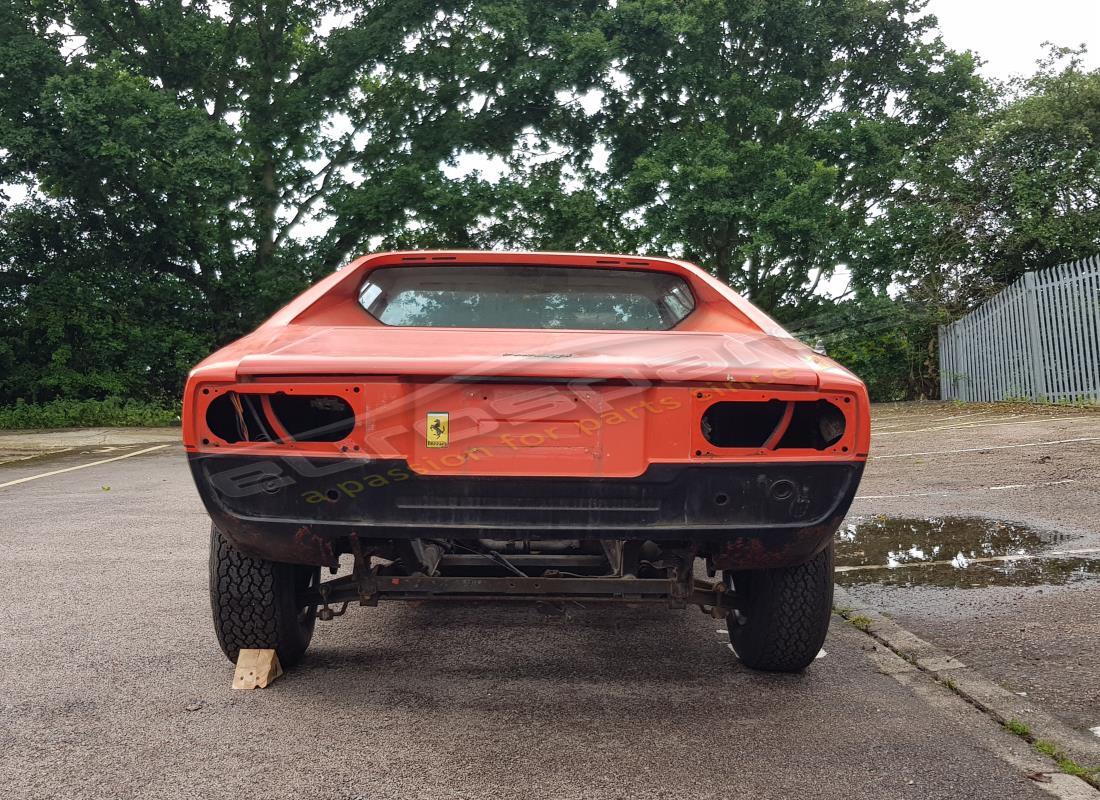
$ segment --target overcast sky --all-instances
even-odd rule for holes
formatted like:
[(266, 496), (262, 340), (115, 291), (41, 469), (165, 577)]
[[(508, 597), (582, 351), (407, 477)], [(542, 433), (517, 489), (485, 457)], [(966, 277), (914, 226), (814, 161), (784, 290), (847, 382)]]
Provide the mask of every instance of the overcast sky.
[(1090, 49), (1085, 65), (1090, 68), (1100, 68), (1100, 0), (929, 0), (928, 11), (938, 17), (943, 38), (950, 47), (957, 50), (972, 49), (987, 62), (984, 71), (990, 77), (1007, 78), (1014, 74), (1034, 72), (1035, 61), (1043, 55), (1042, 41), (1050, 41), (1061, 46), (1077, 46), (1083, 43)]

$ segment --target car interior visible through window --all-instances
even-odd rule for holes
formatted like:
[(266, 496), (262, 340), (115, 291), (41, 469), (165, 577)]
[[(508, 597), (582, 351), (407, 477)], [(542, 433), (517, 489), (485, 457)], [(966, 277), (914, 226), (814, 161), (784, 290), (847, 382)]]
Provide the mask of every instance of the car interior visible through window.
[(370, 271), (358, 295), (363, 308), (385, 325), (400, 327), (450, 327), (601, 330), (668, 330), (690, 315), (696, 304), (688, 284), (681, 277), (657, 271), (546, 266), (518, 267), (495, 265), (451, 267), (387, 267)]

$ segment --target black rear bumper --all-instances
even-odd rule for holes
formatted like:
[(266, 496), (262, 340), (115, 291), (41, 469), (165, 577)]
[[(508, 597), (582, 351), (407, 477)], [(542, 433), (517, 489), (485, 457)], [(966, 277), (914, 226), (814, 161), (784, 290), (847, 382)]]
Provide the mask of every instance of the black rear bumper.
[(272, 560), (326, 565), (334, 564), (354, 534), (361, 541), (422, 537), (519, 539), (560, 538), (672, 541), (694, 544), (721, 569), (785, 566), (806, 561), (827, 545), (855, 495), (863, 469), (863, 463), (657, 464), (637, 478), (544, 478), (429, 476), (415, 474), (403, 460), (334, 459), (189, 454), (189, 462), (201, 497), (217, 526), (244, 552)]

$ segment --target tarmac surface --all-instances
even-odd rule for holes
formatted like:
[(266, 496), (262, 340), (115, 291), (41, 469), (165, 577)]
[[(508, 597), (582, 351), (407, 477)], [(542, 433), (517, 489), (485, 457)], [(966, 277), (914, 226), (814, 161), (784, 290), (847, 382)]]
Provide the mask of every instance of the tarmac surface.
[[(952, 559), (963, 549), (966, 567), (937, 566), (844, 573), (839, 578), (853, 596), (889, 614), (904, 627), (933, 642), (1012, 691), (1022, 693), (1083, 732), (1100, 725), (1100, 411), (1057, 407), (969, 406), (935, 403), (876, 407), (871, 459), (850, 516), (854, 520), (882, 517), (910, 521), (978, 518), (987, 525), (967, 547), (957, 541), (938, 558)], [(998, 524), (1030, 530), (1047, 543), (1037, 546), (1031, 537), (1005, 552), (1019, 551), (1039, 558), (1000, 563), (975, 561), (994, 540)], [(884, 544), (902, 558), (915, 545), (928, 551), (930, 540), (894, 527)]]
[[(351, 607), (345, 617), (319, 624), (304, 664), (260, 692), (231, 691), (232, 670), (214, 640), (206, 587), (208, 521), (193, 487), (179, 446), (154, 439), (98, 453), (108, 442), (0, 464), (0, 627), (0, 790), (5, 798), (315, 797), (322, 798), (719, 798), (1018, 798), (1098, 796), (987, 717), (837, 617), (822, 655), (802, 676), (758, 675), (741, 666), (729, 649), (722, 625), (695, 610), (595, 609), (550, 616), (516, 605)], [(852, 515), (987, 514), (1072, 534), (1074, 546), (1095, 545), (1100, 536), (1100, 505), (1093, 480), (1100, 453), (1100, 415), (1025, 412), (1020, 425), (876, 436), (874, 455)], [(1049, 701), (1069, 719), (1085, 724), (1058, 704), (1096, 684), (1096, 640), (1064, 638), (1097, 608), (1097, 582), (1019, 589), (1019, 605), (1006, 604), (992, 588), (899, 587), (862, 577), (847, 586), (934, 639), (968, 630), (964, 660), (986, 657), (993, 676), (1049, 688)], [(1067, 652), (1050, 663), (1018, 662), (1019, 641), (981, 634), (985, 619), (1011, 619), (1015, 608), (1043, 625), (1026, 633), (1050, 653), (1062, 642)], [(877, 408), (881, 431), (942, 427), (953, 406)], [(1011, 449), (912, 457), (908, 453), (1003, 445)], [(1076, 617), (1045, 618), (1051, 600)], [(1069, 446), (1027, 443), (1096, 436)], [(1089, 677), (1069, 669), (1077, 663), (1092, 663)], [(920, 492), (944, 493), (934, 497), (889, 497)], [(1009, 484), (1036, 484), (1030, 489), (991, 489)]]

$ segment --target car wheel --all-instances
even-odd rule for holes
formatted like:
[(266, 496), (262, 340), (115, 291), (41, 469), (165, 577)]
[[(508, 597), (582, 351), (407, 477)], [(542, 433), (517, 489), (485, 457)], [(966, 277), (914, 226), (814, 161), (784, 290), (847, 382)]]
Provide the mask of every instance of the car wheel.
[(299, 592), (319, 581), (320, 569), (316, 567), (280, 563), (250, 557), (238, 552), (215, 525), (211, 528), (209, 567), (211, 603), (215, 629), (220, 646), (227, 657), (235, 663), (241, 648), (274, 649), (282, 666), (288, 668), (300, 660), (311, 640), (315, 622), (315, 606), (297, 606), (295, 598)]
[(797, 672), (808, 666), (820, 651), (828, 630), (832, 611), (834, 547), (831, 542), (828, 547), (808, 562), (795, 567), (725, 572), (723, 577), (736, 594), (738, 608), (726, 618), (731, 645), (742, 662), (751, 669), (779, 672)]

